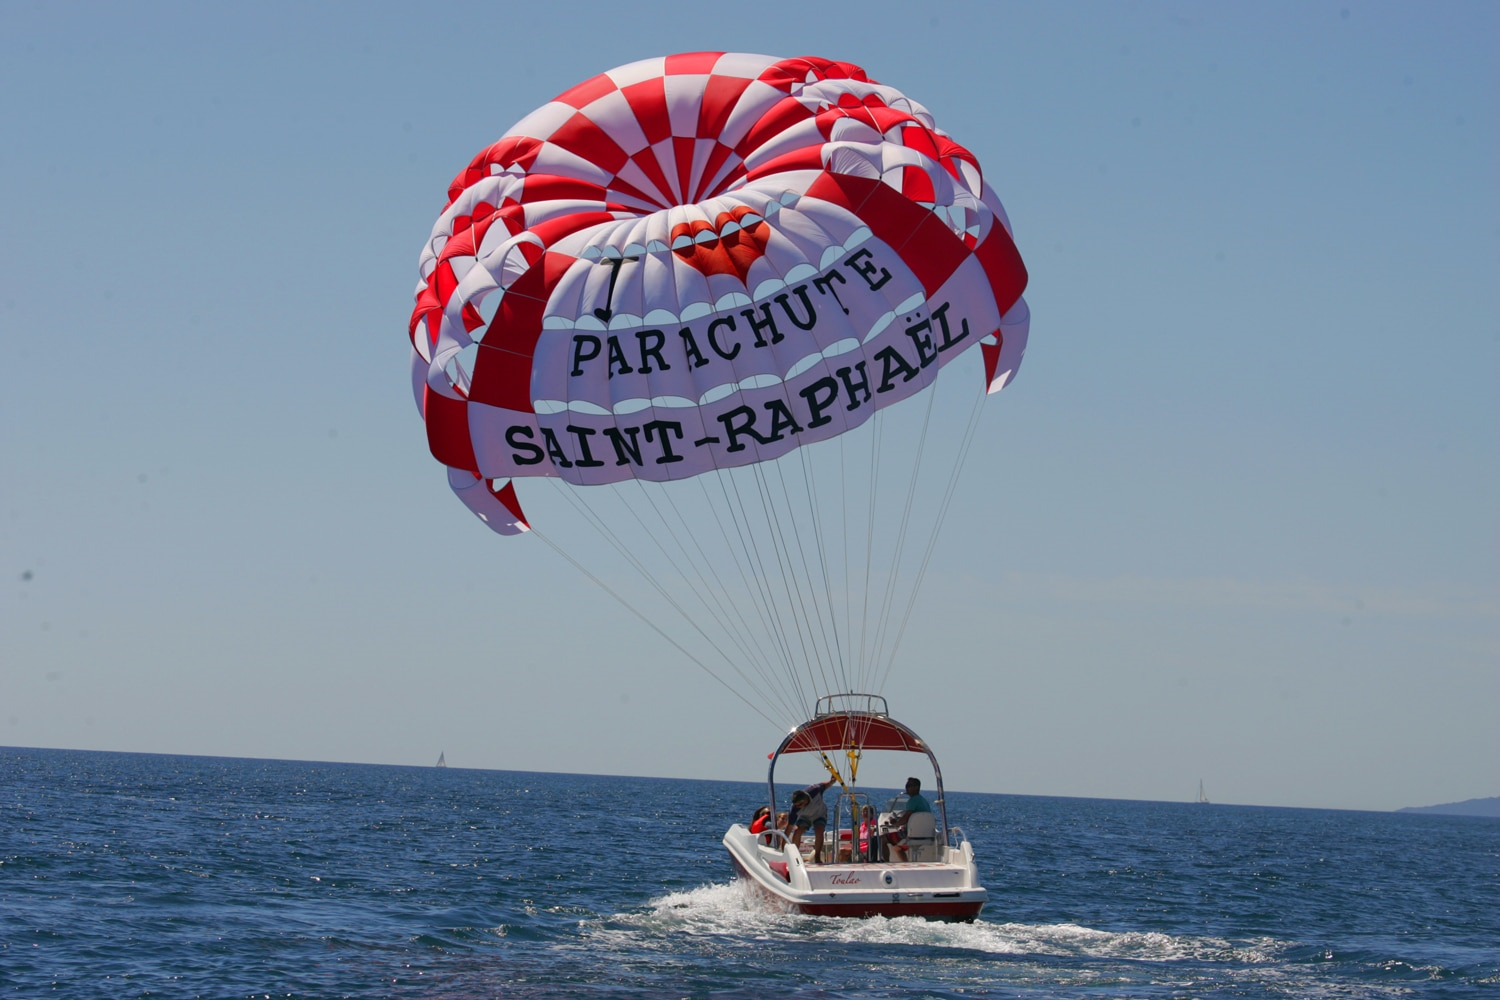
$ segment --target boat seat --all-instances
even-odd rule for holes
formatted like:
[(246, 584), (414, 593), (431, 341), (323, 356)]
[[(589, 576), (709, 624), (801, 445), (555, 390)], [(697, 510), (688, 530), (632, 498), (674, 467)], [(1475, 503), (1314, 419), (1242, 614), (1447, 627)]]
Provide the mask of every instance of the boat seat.
[(936, 816), (931, 813), (913, 813), (907, 820), (905, 837), (909, 861), (938, 861), (938, 853), (936, 839)]

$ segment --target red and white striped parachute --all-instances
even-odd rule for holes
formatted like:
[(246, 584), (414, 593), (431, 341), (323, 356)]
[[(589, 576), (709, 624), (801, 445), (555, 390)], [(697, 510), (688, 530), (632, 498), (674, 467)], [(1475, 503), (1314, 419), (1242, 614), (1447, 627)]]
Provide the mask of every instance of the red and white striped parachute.
[(596, 76), (543, 105), (473, 159), (448, 188), (448, 201), (423, 252), (410, 329), (414, 388), (432, 453), (447, 466), (454, 491), (493, 529), (505, 535), (530, 529), (512, 480), (547, 476), (581, 488), (634, 481), (680, 481), (772, 461), (863, 426), (880, 412), (929, 388), (943, 368), (962, 356), (982, 361), (964, 392), (995, 392), (1016, 372), (1026, 344), (1029, 315), (1021, 295), (1028, 279), (1002, 207), (972, 154), (942, 131), (925, 108), (846, 62), (731, 53), (693, 53), (643, 60)]
[(507, 534), (523, 525), (516, 500), (495, 495), (512, 477), (555, 476), (581, 486), (627, 479), (673, 480), (777, 457), (802, 445), (836, 436), (930, 384), (938, 368), (971, 347), (983, 349), (989, 390), (1002, 386), (1020, 362), (1026, 339), (1025, 273), (1003, 211), (971, 154), (938, 129), (926, 109), (847, 63), (729, 53), (697, 53), (645, 60), (594, 77), (532, 113), (458, 174), (424, 253), (410, 328), (415, 389), (434, 455), (452, 469), (459, 494), (493, 528)]

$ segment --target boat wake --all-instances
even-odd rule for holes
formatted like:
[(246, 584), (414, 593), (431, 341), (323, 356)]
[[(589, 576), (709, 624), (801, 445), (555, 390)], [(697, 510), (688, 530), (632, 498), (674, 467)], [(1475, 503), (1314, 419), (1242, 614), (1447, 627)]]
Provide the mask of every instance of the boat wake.
[(1031, 957), (1076, 957), (1147, 962), (1217, 962), (1255, 965), (1277, 961), (1289, 945), (1267, 938), (1237, 942), (1210, 936), (1174, 935), (1158, 932), (1104, 931), (1069, 923), (1039, 925), (989, 922), (981, 918), (967, 924), (934, 922), (915, 917), (846, 919), (779, 913), (750, 898), (737, 883), (712, 884), (655, 898), (644, 911), (620, 915), (609, 923), (623, 931), (700, 935), (746, 936), (758, 940), (806, 940), (810, 934), (831, 942), (882, 947), (913, 946)]
[[(935, 960), (951, 984), (991, 991), (1001, 978), (1017, 998), (1091, 995), (1105, 981), (1117, 989), (1108, 995), (1202, 995), (1210, 986), (1249, 996), (1289, 996), (1334, 1000), (1351, 995), (1350, 981), (1359, 984), (1353, 995), (1396, 998), (1410, 995), (1413, 982), (1443, 978), (1440, 971), (1413, 969), (1393, 982), (1390, 963), (1371, 955), (1337, 956), (1293, 942), (1265, 937), (1230, 939), (1209, 935), (1103, 930), (1067, 922), (1040, 924), (978, 920), (966, 924), (934, 922), (915, 917), (849, 919), (789, 913), (771, 910), (733, 881), (668, 893), (638, 908), (583, 922), (581, 948), (596, 960), (604, 953), (615, 967), (653, 977), (670, 968), (687, 992), (716, 990), (733, 997), (835, 982), (852, 995), (889, 995), (896, 977)], [(742, 973), (756, 980), (754, 993), (724, 992), (725, 984)], [(766, 954), (783, 956), (767, 966)]]

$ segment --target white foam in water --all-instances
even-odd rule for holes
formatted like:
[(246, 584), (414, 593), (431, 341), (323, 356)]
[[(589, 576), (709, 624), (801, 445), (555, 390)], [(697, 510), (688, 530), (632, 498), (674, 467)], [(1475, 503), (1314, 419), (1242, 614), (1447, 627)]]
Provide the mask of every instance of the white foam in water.
[(738, 884), (708, 884), (688, 891), (670, 893), (652, 900), (647, 910), (617, 914), (591, 929), (591, 937), (597, 945), (641, 945), (640, 934), (660, 935), (666, 938), (679, 934), (702, 935), (751, 936), (763, 937), (785, 929), (790, 932), (794, 918), (785, 916), (785, 925), (772, 918), (779, 916), (752, 904)]
[(690, 933), (734, 933), (750, 930), (763, 931), (767, 929), (766, 917), (770, 911), (759, 906), (749, 899), (741, 886), (734, 882), (709, 884), (688, 891), (671, 893), (651, 901), (651, 917), (660, 924), (672, 925), (678, 931)]
[(616, 916), (635, 931), (647, 930), (673, 933), (747, 935), (759, 937), (822, 935), (833, 941), (885, 945), (907, 945), (970, 950), (994, 954), (1072, 956), (1154, 962), (1190, 960), (1258, 964), (1272, 961), (1284, 943), (1263, 939), (1236, 943), (1217, 937), (1177, 936), (1156, 932), (1110, 932), (1068, 923), (1043, 925), (985, 922), (982, 918), (968, 924), (933, 922), (915, 917), (852, 919), (783, 914), (751, 900), (737, 883), (707, 885), (688, 891), (670, 893), (652, 900), (649, 912)]
[(1075, 955), (1097, 958), (1120, 958), (1140, 961), (1165, 962), (1186, 960), (1231, 962), (1257, 964), (1274, 960), (1273, 952), (1280, 946), (1270, 939), (1261, 939), (1237, 944), (1217, 937), (1176, 936), (1158, 932), (1109, 932), (1068, 923), (1051, 925), (993, 924), (994, 930), (1020, 945), (1018, 949), (1032, 954)]

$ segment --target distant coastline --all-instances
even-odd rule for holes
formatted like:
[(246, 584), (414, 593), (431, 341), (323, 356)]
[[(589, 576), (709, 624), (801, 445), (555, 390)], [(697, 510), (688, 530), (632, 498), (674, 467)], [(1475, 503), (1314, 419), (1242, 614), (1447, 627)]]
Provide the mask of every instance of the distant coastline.
[(1500, 818), (1500, 797), (1470, 799), (1462, 802), (1420, 807), (1406, 807), (1396, 811), (1403, 813), (1414, 813), (1474, 816)]

